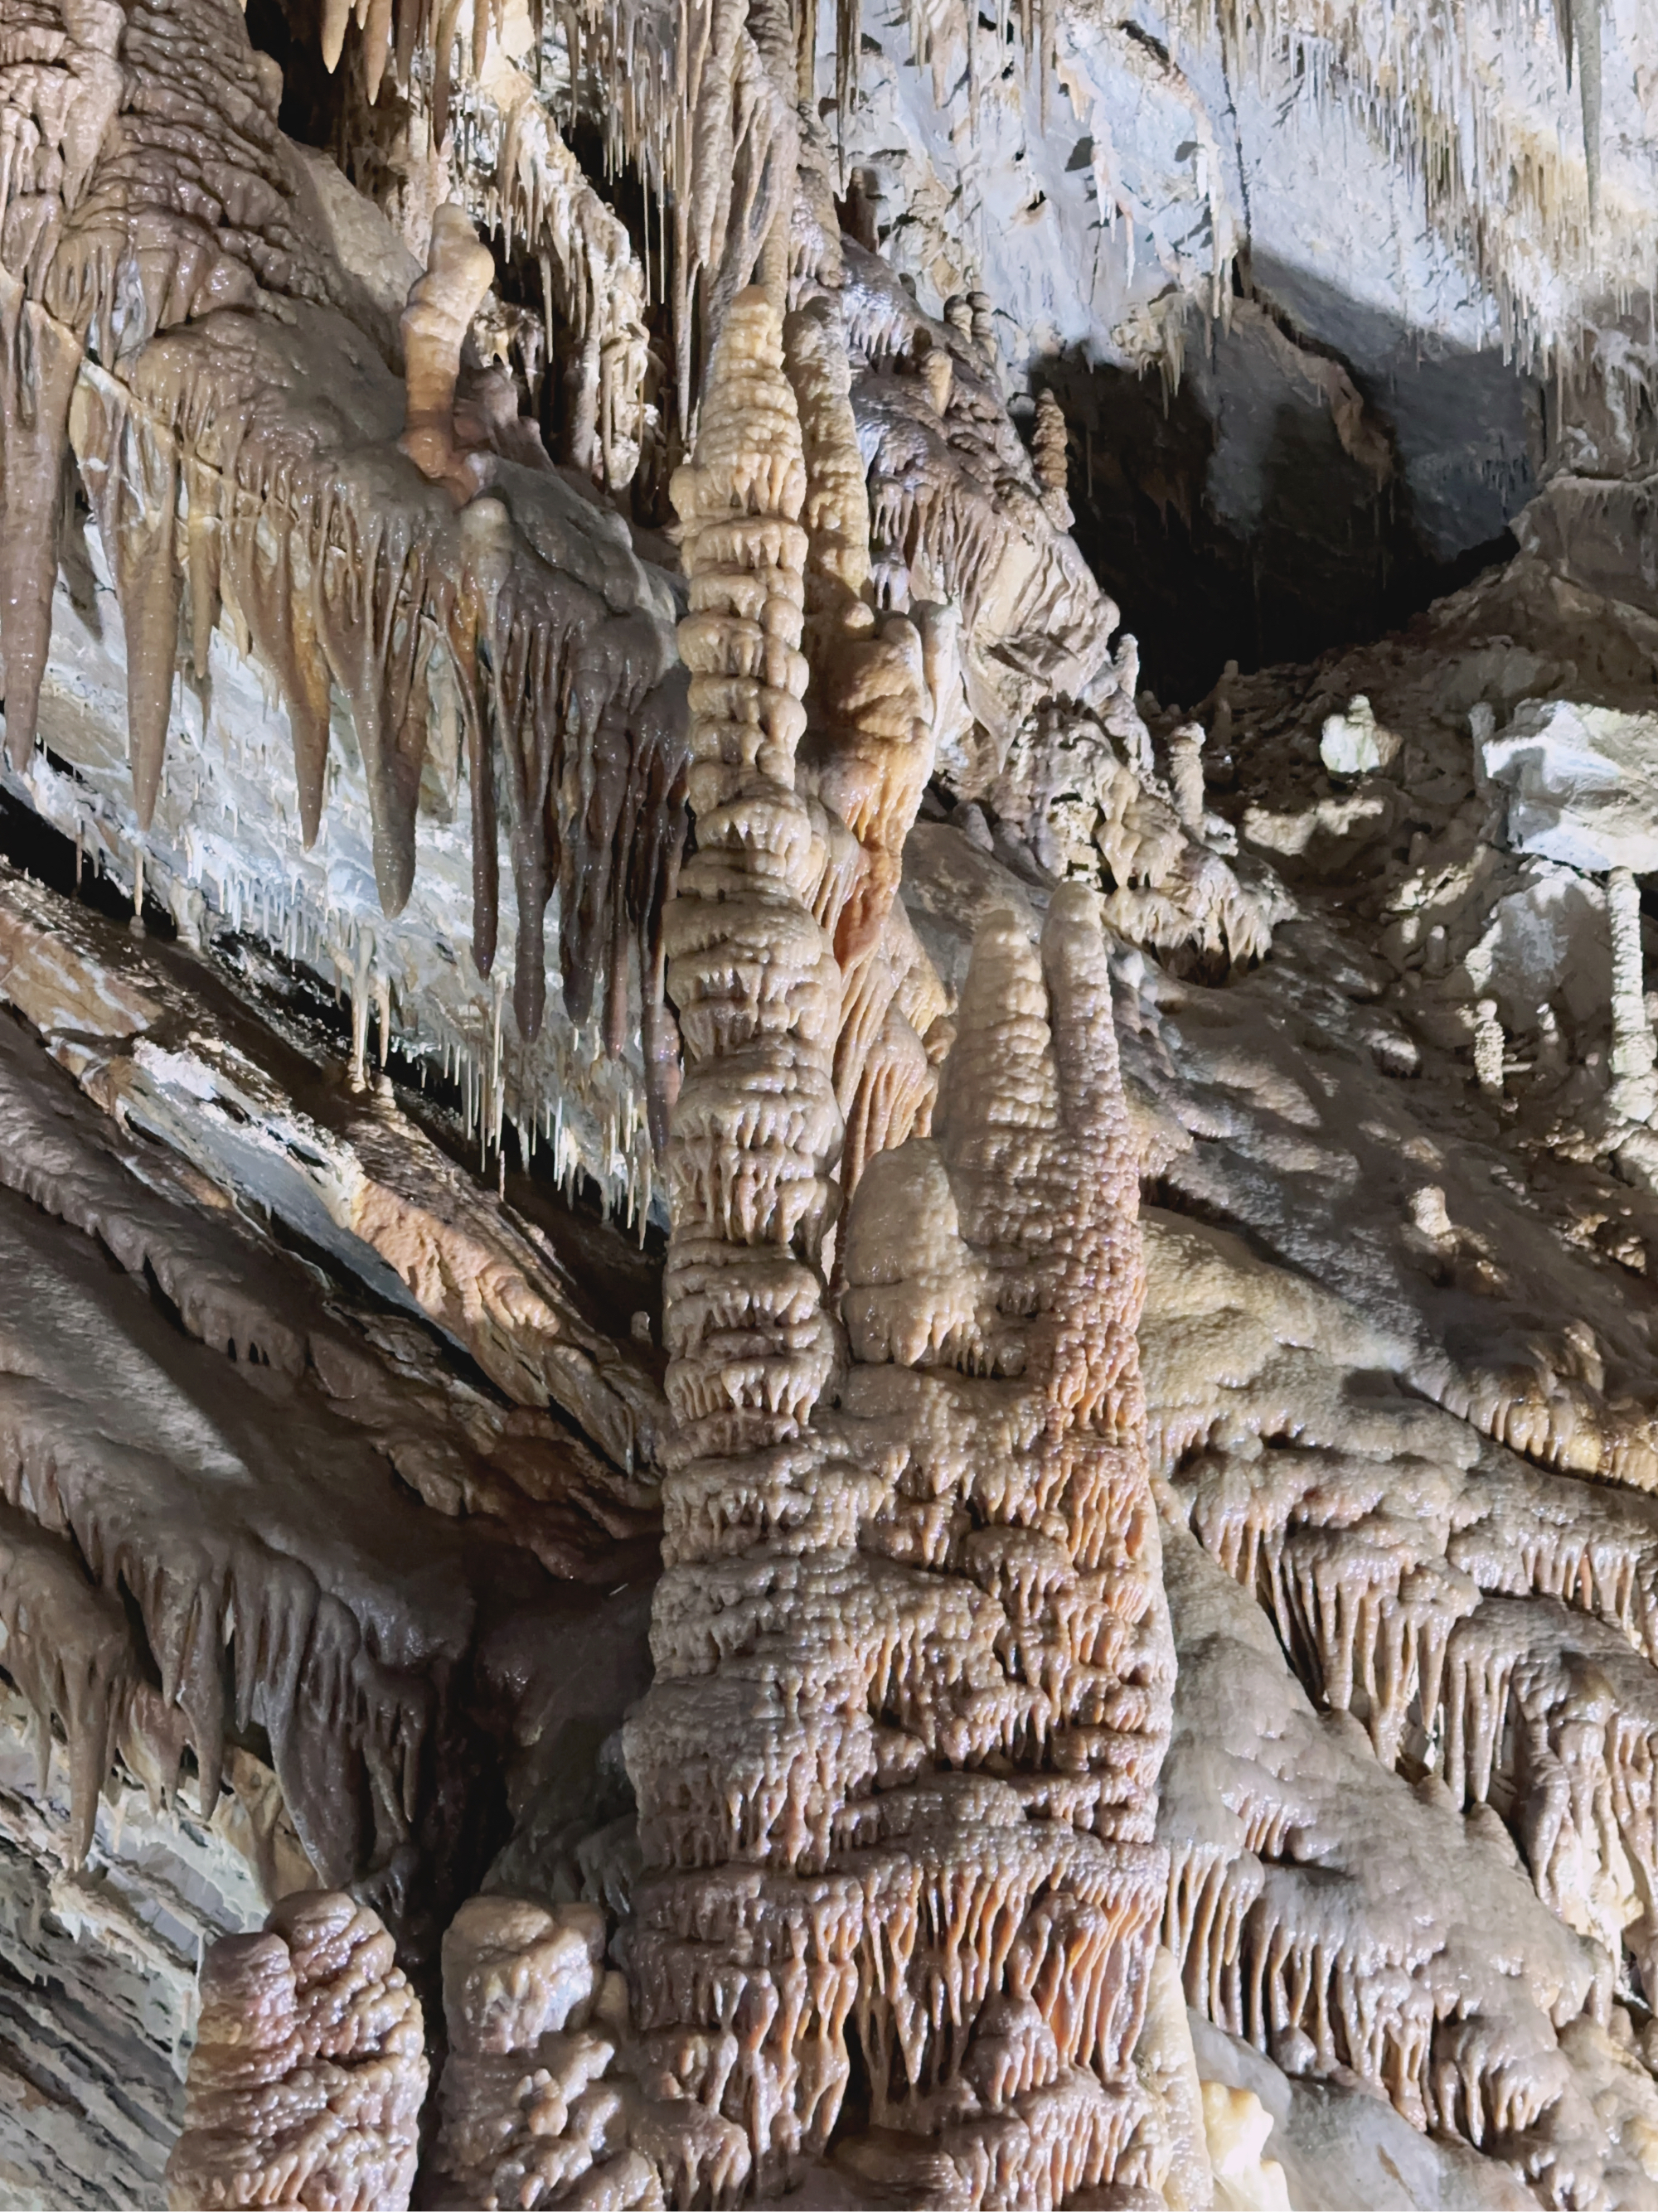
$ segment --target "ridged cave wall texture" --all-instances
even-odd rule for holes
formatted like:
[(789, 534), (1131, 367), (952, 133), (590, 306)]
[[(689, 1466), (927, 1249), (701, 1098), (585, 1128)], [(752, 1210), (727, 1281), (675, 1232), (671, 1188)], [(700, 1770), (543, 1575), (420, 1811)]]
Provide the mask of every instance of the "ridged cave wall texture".
[(1646, 0), (1172, 0), (1133, 9), (707, 0), (0, 0), (0, 2207), (1003, 2208), (1107, 2212), (1658, 2207), (1658, 22)]

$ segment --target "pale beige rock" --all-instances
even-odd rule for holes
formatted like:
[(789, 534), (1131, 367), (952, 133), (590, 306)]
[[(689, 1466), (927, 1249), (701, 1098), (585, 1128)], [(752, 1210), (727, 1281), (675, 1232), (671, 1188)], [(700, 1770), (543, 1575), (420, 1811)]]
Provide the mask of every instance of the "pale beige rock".
[(1213, 2173), (1214, 2204), (1224, 2212), (1289, 2212), (1290, 2200), (1282, 2166), (1262, 2154), (1274, 2124), (1253, 2093), (1214, 2082), (1202, 2084), (1202, 2109), (1207, 2147)]
[(457, 453), (454, 435), (454, 400), (462, 343), (495, 276), (494, 257), (478, 238), (463, 209), (451, 203), (439, 208), (434, 219), (425, 273), (413, 288), (401, 319), (407, 392), (401, 447), (429, 478), (448, 484), (461, 504), (482, 488), (483, 471), (478, 456)]

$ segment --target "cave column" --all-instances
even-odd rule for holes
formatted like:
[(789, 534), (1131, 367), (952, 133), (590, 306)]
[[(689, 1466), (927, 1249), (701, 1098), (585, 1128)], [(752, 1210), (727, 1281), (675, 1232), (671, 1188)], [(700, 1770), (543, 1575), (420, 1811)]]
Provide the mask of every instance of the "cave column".
[(1658, 1107), (1658, 1082), (1654, 1073), (1658, 1054), (1645, 1004), (1639, 887), (1628, 868), (1615, 868), (1607, 874), (1606, 894), (1612, 965), (1612, 1036), (1610, 1066), (1612, 1079), (1609, 1103), (1613, 1111), (1626, 1120), (1646, 1121)]
[(822, 2148), (838, 2113), (847, 2070), (844, 2025), (855, 1993), (862, 1898), (855, 1881), (826, 1875), (833, 1817), (869, 1765), (866, 1683), (846, 1654), (796, 1624), (812, 1557), (854, 1540), (856, 1488), (826, 1474), (808, 1424), (836, 1358), (820, 1265), (842, 1133), (832, 1075), (842, 989), (832, 941), (814, 915), (814, 825), (795, 786), (795, 752), (804, 729), (805, 471), (795, 398), (784, 372), (779, 304), (758, 286), (737, 295), (716, 343), (693, 460), (674, 477), (691, 602), (679, 643), (692, 675), (690, 793), (698, 839), (665, 920), (669, 987), (685, 1038), (686, 1071), (667, 1152), (672, 1225), (664, 1291), (668, 1395), (676, 1422), (664, 1484), (664, 1563), (652, 1630), (658, 1678), (625, 1734), (646, 1868), (629, 1955), (635, 2015), (667, 2089), (716, 2106), (746, 2130), (762, 2191), (783, 2186), (798, 2156)]

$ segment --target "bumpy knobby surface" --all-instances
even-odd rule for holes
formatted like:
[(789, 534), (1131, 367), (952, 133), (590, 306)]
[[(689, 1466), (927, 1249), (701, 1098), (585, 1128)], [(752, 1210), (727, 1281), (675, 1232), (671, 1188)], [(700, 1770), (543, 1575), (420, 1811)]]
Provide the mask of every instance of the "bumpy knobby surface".
[[(1104, 945), (1087, 893), (1058, 898), (1039, 954), (1010, 915), (982, 934), (946, 1074), (948, 1107), (936, 1139), (913, 1139), (868, 1168), (846, 1228), (847, 1321), (856, 1364), (839, 1378), (838, 1409), (803, 1407), (753, 1441), (728, 1426), (686, 1456), (665, 1487), (667, 1568), (652, 1629), (658, 1684), (626, 1729), (647, 1871), (627, 1948), (642, 2041), (675, 2085), (746, 2125), (763, 2188), (828, 2144), (857, 2067), (860, 2111), (838, 2152), (863, 2188), (978, 2203), (1058, 2202), (1122, 2170), (1144, 2106), (1128, 2064), (1142, 2014), (1165, 1873), (1152, 1832), (1172, 1674), (1134, 1336), (1140, 1298), (1137, 1174), (1118, 1078)], [(772, 1254), (817, 1293), (808, 1260), (778, 1240)]]
[[(1641, 881), (1656, 860), (1644, 211), (1658, 55), (1627, 8), (1368, 14), (1339, 0), (1000, 20), (930, 0), (892, 22), (770, 0), (294, 7), (0, 0), (0, 610), (8, 734), (0, 832), (58, 887), (1, 878), (0, 1478), (0, 2182), (68, 2202), (155, 2192), (195, 2039), (176, 2200), (399, 2205), (411, 2190), (425, 2060), (411, 1987), (442, 1959), (448, 2048), (425, 2133), (433, 2201), (549, 2208), (809, 2201), (1095, 2208), (1398, 2202), (1621, 2212), (1658, 2187), (1658, 1399), (1647, 1273), (1658, 1246), (1658, 1069)], [(1490, 539), (1543, 468), (1515, 559), (1396, 637), (1303, 668), (1238, 672), (1184, 578), (1222, 548), (1259, 648), (1283, 581), (1263, 502), (1340, 579)], [(1151, 693), (1082, 546), (1143, 606), (1179, 580)], [(1497, 343), (1561, 370), (1532, 450)], [(642, 1238), (628, 1251), (584, 1202), (588, 1175)]]
[(190, 2068), (184, 2130), (168, 2164), (168, 2203), (181, 2209), (259, 2203), (305, 2207), (308, 2212), (357, 2212), (406, 2205), (416, 2166), (418, 2120), (428, 2080), (420, 2004), (395, 1962), (393, 1942), (374, 1914), (341, 1893), (296, 1893), (272, 1911), (263, 1935), (222, 1938), (210, 1948), (204, 1966), (201, 2024)]

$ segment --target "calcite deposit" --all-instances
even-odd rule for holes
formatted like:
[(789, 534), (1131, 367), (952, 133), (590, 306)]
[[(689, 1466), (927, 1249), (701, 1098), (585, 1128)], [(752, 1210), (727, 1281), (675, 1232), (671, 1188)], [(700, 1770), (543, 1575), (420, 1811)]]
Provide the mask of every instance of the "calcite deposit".
[(178, 2208), (279, 2203), (365, 2212), (380, 2203), (407, 2202), (416, 2160), (418, 2118), (428, 2080), (419, 2003), (394, 1960), (393, 1941), (372, 1913), (340, 1893), (299, 1893), (282, 1901), (259, 1935), (221, 1939), (204, 1964), (201, 2015), (192, 2062), (184, 2127), (167, 2165), (168, 2201)]
[(0, 2205), (569, 2208), (1517, 2208), (1628, 2212), (1658, 2203), (1658, 822), (1653, 305), (1658, 34), (1641, 8), (1520, 0), (1088, 9), (631, 0), (0, 0)]

